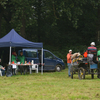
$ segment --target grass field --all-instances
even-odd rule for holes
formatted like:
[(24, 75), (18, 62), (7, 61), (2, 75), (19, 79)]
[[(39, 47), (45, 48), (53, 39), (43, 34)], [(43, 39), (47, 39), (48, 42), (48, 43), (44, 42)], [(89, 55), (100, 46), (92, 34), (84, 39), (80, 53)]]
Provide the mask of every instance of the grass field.
[(78, 79), (78, 75), (74, 75), (74, 79), (69, 78), (68, 75), (68, 70), (67, 68), (61, 72), (44, 72), (42, 76), (40, 72), (38, 73), (39, 74), (35, 73), (24, 75), (20, 75), (20, 74), (10, 77), (5, 77), (7, 76), (0, 77), (0, 87), (1, 85), (0, 92), (0, 100), (100, 100), (100, 79), (97, 79), (97, 76), (95, 75), (94, 79), (91, 79), (91, 76), (89, 75), (86, 76), (86, 79), (82, 80), (80, 80)]

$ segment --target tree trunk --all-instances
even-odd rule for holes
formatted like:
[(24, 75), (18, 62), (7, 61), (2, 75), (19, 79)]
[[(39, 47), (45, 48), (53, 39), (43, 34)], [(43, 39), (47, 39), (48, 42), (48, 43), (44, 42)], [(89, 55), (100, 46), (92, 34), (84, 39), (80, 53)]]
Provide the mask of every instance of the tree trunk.
[(97, 43), (100, 43), (100, 5), (98, 8), (98, 14), (97, 27)]
[(41, 0), (38, 0), (38, 4), (37, 9), (38, 7), (37, 13), (38, 17), (37, 21), (38, 25), (38, 42), (41, 42)]
[(1, 27), (2, 17), (2, 13), (0, 13), (0, 39), (1, 37)]
[(22, 21), (22, 27), (20, 28), (21, 36), (25, 38), (26, 37), (25, 28), (26, 25), (25, 18), (22, 18), (21, 23)]

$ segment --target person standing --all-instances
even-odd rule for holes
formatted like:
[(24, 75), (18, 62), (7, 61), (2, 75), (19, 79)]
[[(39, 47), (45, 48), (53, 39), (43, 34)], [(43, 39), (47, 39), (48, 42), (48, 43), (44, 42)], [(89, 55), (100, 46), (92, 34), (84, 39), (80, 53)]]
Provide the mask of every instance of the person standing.
[[(20, 62), (20, 64), (25, 64), (25, 56), (23, 54), (23, 50), (22, 52), (21, 50), (20, 55), (18, 55), (18, 59)], [(20, 67), (21, 76), (23, 71), (25, 75), (25, 68), (26, 70), (25, 66), (20, 66)]]
[(68, 76), (70, 77), (71, 76), (70, 71), (72, 66), (71, 63), (72, 62), (71, 58), (72, 54), (72, 50), (69, 50), (69, 52), (66, 57), (67, 57), (67, 61), (68, 69)]
[(12, 63), (16, 63), (16, 57), (17, 55), (15, 51), (13, 52), (12, 53), (11, 59)]
[[(17, 55), (15, 51), (13, 52), (12, 53), (11, 60), (12, 64), (16, 64), (17, 60), (16, 62), (16, 57)], [(13, 65), (12, 68), (12, 72), (15, 76), (16, 74), (16, 65)]]

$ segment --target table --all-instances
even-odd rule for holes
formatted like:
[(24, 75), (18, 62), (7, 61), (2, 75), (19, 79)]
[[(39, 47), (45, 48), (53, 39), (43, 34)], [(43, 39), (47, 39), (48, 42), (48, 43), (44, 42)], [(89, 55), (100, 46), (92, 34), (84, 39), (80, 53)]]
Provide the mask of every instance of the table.
[(17, 65), (18, 66), (29, 66), (30, 74), (32, 74), (32, 70), (36, 70), (36, 73), (38, 73), (38, 64), (8, 64), (13, 67), (13, 66)]

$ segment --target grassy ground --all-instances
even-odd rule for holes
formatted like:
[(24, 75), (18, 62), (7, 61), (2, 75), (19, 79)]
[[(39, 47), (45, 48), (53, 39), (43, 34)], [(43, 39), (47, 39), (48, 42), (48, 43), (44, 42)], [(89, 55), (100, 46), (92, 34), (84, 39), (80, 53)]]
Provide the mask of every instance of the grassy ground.
[(97, 79), (97, 78), (96, 74), (94, 79), (91, 79), (91, 76), (89, 75), (86, 76), (86, 79), (82, 80), (80, 80), (78, 79), (78, 75), (74, 75), (74, 79), (69, 78), (68, 75), (68, 70), (67, 68), (61, 72), (44, 72), (42, 76), (41, 73), (35, 73), (24, 75), (20, 75), (20, 74), (15, 76), (9, 77), (3, 76), (5, 77), (0, 77), (0, 87), (1, 85), (0, 92), (0, 100), (100, 100), (100, 79)]

